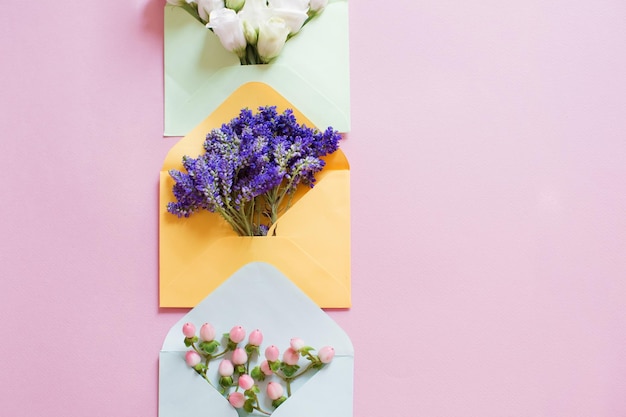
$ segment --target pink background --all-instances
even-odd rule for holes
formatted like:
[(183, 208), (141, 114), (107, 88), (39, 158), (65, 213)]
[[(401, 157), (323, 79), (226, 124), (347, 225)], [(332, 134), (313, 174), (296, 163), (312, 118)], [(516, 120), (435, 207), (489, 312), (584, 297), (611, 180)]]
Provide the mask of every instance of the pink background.
[[(626, 3), (620, 0), (575, 1), (380, 1), (354, 0), (350, 3), (352, 130), (342, 147), (352, 163), (353, 309), (328, 312), (350, 335), (356, 348), (355, 416), (626, 417), (626, 15)], [(162, 160), (175, 139), (162, 138), (162, 0), (120, 0), (91, 2), (34, 2), (5, 4), (0, 15), (0, 103), (2, 198), (0, 205), (0, 414), (13, 417), (30, 416), (157, 416), (157, 355), (166, 332), (187, 310), (161, 310), (157, 303), (157, 181)]]

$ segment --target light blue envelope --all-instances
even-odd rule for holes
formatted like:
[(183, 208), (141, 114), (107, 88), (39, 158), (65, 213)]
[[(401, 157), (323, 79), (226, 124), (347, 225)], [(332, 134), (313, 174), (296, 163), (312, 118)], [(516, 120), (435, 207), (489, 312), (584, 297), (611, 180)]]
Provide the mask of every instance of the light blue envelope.
[(164, 22), (164, 136), (184, 136), (216, 109), (231, 93), (244, 83), (255, 81), (266, 83), (276, 90), (304, 114), (316, 126), (323, 130), (329, 126), (341, 132), (348, 132), (350, 128), (350, 93), (348, 23), (348, 0), (330, 0), (324, 11), (304, 26), (297, 35), (287, 41), (280, 55), (269, 65), (241, 65), (236, 55), (225, 50), (216, 35), (205, 27), (182, 8), (170, 5), (165, 5)]
[[(291, 338), (300, 337), (309, 345), (317, 349), (327, 345), (334, 346), (335, 356), (332, 362), (309, 377), (305, 376), (292, 382), (292, 396), (271, 414), (275, 417), (353, 417), (353, 373), (354, 351), (350, 339), (333, 320), (287, 278), (274, 267), (265, 263), (250, 263), (239, 270), (180, 320), (170, 329), (160, 352), (159, 371), (159, 417), (172, 417), (209, 415), (213, 417), (234, 417), (249, 415), (243, 411), (236, 411), (220, 393), (185, 363), (185, 353), (188, 349), (183, 344), (182, 325), (186, 322), (193, 322), (198, 329), (205, 322), (212, 323), (218, 334), (227, 333), (234, 325), (241, 325), (249, 332), (257, 328), (262, 330), (265, 339), (259, 351), (263, 352), (268, 345), (275, 344), (282, 351), (288, 347)], [(218, 360), (210, 364), (208, 376), (213, 381), (217, 381)]]

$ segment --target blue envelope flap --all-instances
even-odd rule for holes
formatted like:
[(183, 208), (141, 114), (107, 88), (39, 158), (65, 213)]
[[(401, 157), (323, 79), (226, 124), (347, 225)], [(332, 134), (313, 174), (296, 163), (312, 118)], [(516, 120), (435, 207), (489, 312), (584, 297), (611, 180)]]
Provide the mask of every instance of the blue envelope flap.
[[(336, 353), (332, 362), (318, 372), (293, 382), (293, 395), (272, 413), (277, 417), (285, 416), (318, 417), (324, 415), (339, 417), (351, 417), (353, 406), (353, 346), (348, 336), (330, 317), (273, 266), (265, 263), (256, 262), (245, 265), (176, 323), (167, 334), (160, 354), (159, 371), (159, 417), (176, 417), (208, 413), (214, 417), (235, 417), (242, 414), (233, 409), (223, 396), (185, 363), (184, 355), (187, 350), (183, 342), (182, 325), (186, 322), (192, 322), (198, 327), (205, 322), (212, 323), (218, 334), (228, 332), (233, 325), (242, 325), (248, 332), (259, 327), (263, 332), (264, 340), (261, 350), (274, 343), (281, 351), (288, 347), (291, 337), (301, 337), (306, 344), (318, 349), (326, 345), (333, 346)], [(214, 374), (218, 364), (212, 364)]]

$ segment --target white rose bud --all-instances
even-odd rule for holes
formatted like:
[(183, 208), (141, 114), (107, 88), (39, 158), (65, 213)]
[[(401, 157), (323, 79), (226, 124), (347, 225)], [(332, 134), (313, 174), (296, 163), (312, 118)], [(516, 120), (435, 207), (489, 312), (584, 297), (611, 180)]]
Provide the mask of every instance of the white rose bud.
[(275, 9), (274, 11), (276, 16), (282, 18), (290, 29), (290, 34), (296, 34), (302, 27), (309, 15), (305, 12), (287, 9)]
[(226, 50), (236, 53), (240, 57), (245, 56), (246, 43), (246, 39), (244, 35), (242, 23), (234, 10), (226, 8), (213, 10), (210, 15), (209, 23), (205, 26), (212, 29), (218, 37)]
[(309, 1), (307, 0), (271, 0), (269, 3), (270, 9), (275, 17), (277, 16), (283, 19), (290, 28), (290, 33), (293, 34), (297, 33), (301, 28), (308, 17)]
[(245, 0), (225, 0), (225, 6), (236, 11), (240, 11), (243, 6), (245, 2)]
[(248, 23), (256, 31), (258, 31), (261, 22), (268, 20), (272, 15), (267, 5), (265, 0), (246, 0), (244, 6), (238, 13), (241, 20)]
[(258, 32), (252, 25), (249, 21), (245, 20), (242, 21), (243, 27), (244, 35), (246, 39), (249, 44), (254, 46), (257, 44), (258, 36)]
[(310, 0), (310, 11), (312, 15), (315, 15), (323, 11), (323, 9), (327, 6), (328, 2), (328, 0)]
[(225, 7), (224, 0), (197, 0), (198, 9), (198, 13), (200, 17), (204, 22), (208, 22), (210, 18), (210, 13), (215, 10), (223, 9)]
[(301, 10), (306, 11), (309, 7), (309, 0), (269, 0), (269, 6), (272, 8), (288, 8), (296, 10)]
[(278, 17), (273, 17), (265, 22), (261, 23), (259, 30), (257, 48), (259, 56), (263, 63), (267, 63), (279, 55), (285, 43), (290, 30), (284, 20)]

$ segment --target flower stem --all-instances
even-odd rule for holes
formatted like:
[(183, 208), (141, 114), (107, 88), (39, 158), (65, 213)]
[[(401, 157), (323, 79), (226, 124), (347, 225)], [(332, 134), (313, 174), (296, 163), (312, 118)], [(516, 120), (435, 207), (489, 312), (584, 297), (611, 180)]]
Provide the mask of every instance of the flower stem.
[(291, 385), (290, 387), (291, 382), (295, 380), (297, 378), (303, 375), (313, 368), (317, 364), (314, 362), (310, 362), (307, 367), (297, 374), (290, 376), (292, 377), (287, 377), (283, 375), (276, 373), (274, 373), (278, 376), (285, 382), (287, 390), (288, 397), (292, 396), (291, 395)]
[(271, 413), (264, 410), (260, 408), (259, 404), (258, 406), (258, 400), (257, 402), (257, 406), (256, 406), (252, 408), (258, 411), (263, 414), (267, 415), (271, 415)]

